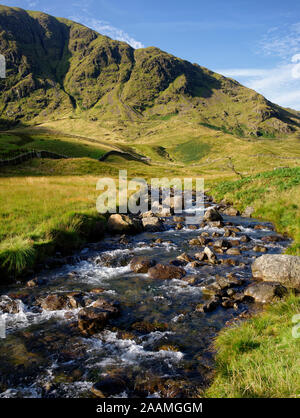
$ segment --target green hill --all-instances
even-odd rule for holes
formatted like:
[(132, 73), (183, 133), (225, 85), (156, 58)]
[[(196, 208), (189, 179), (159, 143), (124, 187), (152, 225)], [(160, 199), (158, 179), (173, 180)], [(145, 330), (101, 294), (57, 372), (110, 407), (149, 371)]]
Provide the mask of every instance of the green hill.
[[(13, 125), (26, 126), (71, 117), (88, 120), (97, 123), (108, 122), (115, 126), (125, 123), (138, 124), (138, 133), (142, 130), (144, 122), (155, 124), (177, 118), (214, 130), (218, 130), (238, 136), (270, 137), (291, 134), (298, 131), (300, 126), (300, 117), (298, 112), (282, 108), (268, 101), (262, 96), (231, 79), (222, 76), (196, 64), (192, 64), (153, 47), (135, 50), (125, 43), (113, 40), (77, 23), (61, 18), (56, 18), (40, 12), (26, 11), (22, 9), (0, 6), (0, 53), (5, 56), (7, 64), (7, 79), (0, 79), (0, 123), (3, 128)], [(174, 151), (179, 155), (182, 150), (178, 149)]]

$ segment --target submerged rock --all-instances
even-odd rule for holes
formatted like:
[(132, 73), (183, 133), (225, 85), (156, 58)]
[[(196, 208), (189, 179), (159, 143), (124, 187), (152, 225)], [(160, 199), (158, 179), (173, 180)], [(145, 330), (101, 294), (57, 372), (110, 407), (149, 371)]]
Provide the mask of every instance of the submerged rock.
[(284, 255), (264, 255), (257, 258), (252, 265), (252, 273), (254, 278), (261, 279), (264, 281), (275, 281), (280, 283), (288, 287), (293, 288), (300, 289), (300, 256)]
[(186, 273), (184, 269), (183, 268), (170, 265), (157, 264), (157, 265), (153, 267), (148, 270), (148, 273), (151, 278), (164, 280), (165, 279), (180, 279), (186, 275)]
[(154, 322), (153, 323), (145, 321), (139, 321), (141, 322), (136, 322), (132, 324), (131, 328), (134, 330), (139, 332), (145, 334), (158, 331), (164, 332), (165, 331), (168, 329), (168, 325), (164, 323), (160, 323)]

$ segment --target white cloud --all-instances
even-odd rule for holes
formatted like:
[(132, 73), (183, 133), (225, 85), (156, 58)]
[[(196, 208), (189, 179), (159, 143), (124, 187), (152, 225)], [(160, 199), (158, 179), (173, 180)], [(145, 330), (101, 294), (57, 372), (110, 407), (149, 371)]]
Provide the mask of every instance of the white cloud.
[(246, 69), (220, 69), (216, 71), (228, 77), (235, 78), (244, 85), (262, 94), (269, 100), (282, 106), (294, 108), (300, 111), (300, 85), (299, 81), (300, 77), (300, 63), (294, 63), (285, 64), (269, 69), (254, 69), (250, 68)]
[(290, 107), (300, 110), (300, 21), (291, 25), (282, 24), (281, 26), (270, 28), (260, 43), (257, 52), (279, 57), (279, 64), (271, 69), (248, 68), (244, 69), (236, 68), (219, 70), (218, 72), (227, 76), (235, 78), (246, 86), (255, 90), (262, 94), (269, 100), (285, 107)]
[(300, 62), (300, 54), (296, 54), (292, 57), (291, 61), (294, 63), (298, 62), (299, 60)]
[(108, 36), (113, 39), (125, 42), (132, 46), (132, 47), (136, 49), (145, 47), (141, 42), (136, 40), (124, 31), (111, 25), (109, 22), (102, 21), (94, 18), (89, 18), (83, 17), (83, 18), (71, 16), (69, 19), (74, 20), (95, 30), (101, 34)]
[(271, 28), (263, 38), (260, 44), (260, 51), (264, 52), (267, 55), (274, 55), (278, 56), (282, 58), (289, 58), (292, 54), (296, 54), (300, 52), (300, 22), (298, 22), (290, 25), (284, 24), (279, 27)]

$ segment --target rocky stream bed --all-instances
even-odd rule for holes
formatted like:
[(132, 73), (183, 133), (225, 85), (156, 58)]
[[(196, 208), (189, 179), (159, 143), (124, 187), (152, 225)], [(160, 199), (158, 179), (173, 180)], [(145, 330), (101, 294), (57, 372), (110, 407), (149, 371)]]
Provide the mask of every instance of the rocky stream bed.
[(109, 235), (102, 242), (91, 244), (58, 268), (46, 269), (23, 284), (15, 284), (0, 288), (0, 312), (6, 323), (6, 338), (0, 339), (0, 397), (108, 397), (112, 396), (131, 397), (177, 397), (196, 396), (199, 390), (207, 385), (213, 373), (214, 362), (213, 339), (223, 327), (252, 313), (263, 303), (281, 297), (286, 289), (278, 283), (248, 287), (253, 282), (251, 266), (255, 259), (263, 254), (280, 254), (289, 243), (288, 239), (276, 233), (271, 224), (240, 216), (232, 209), (216, 205), (207, 197), (204, 204), (208, 215), (201, 225), (185, 226), (183, 218), (170, 216), (150, 221), (149, 228), (135, 235)]

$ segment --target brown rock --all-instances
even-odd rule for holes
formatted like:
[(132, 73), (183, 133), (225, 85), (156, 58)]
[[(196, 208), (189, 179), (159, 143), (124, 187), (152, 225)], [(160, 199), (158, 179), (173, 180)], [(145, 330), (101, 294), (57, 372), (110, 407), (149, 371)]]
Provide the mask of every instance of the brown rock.
[(257, 245), (253, 247), (253, 251), (258, 252), (267, 252), (267, 248), (262, 246)]
[(163, 279), (161, 280), (170, 279), (180, 279), (186, 275), (186, 273), (184, 269), (183, 268), (170, 265), (157, 264), (157, 265), (149, 269), (148, 273), (151, 278), (156, 279)]
[(226, 252), (226, 254), (231, 255), (241, 255), (241, 253), (239, 249), (237, 248), (229, 248)]
[(69, 299), (66, 295), (50, 294), (45, 297), (39, 298), (37, 302), (44, 310), (48, 310), (53, 311), (57, 310), (70, 309), (71, 305)]
[(107, 227), (110, 232), (115, 233), (136, 233), (141, 231), (142, 229), (142, 225), (141, 221), (137, 218), (132, 218), (127, 215), (121, 214), (111, 214), (108, 220)]
[(147, 273), (149, 269), (155, 265), (156, 263), (156, 261), (147, 257), (141, 256), (136, 256), (131, 260), (130, 265), (131, 270), (137, 273)]

